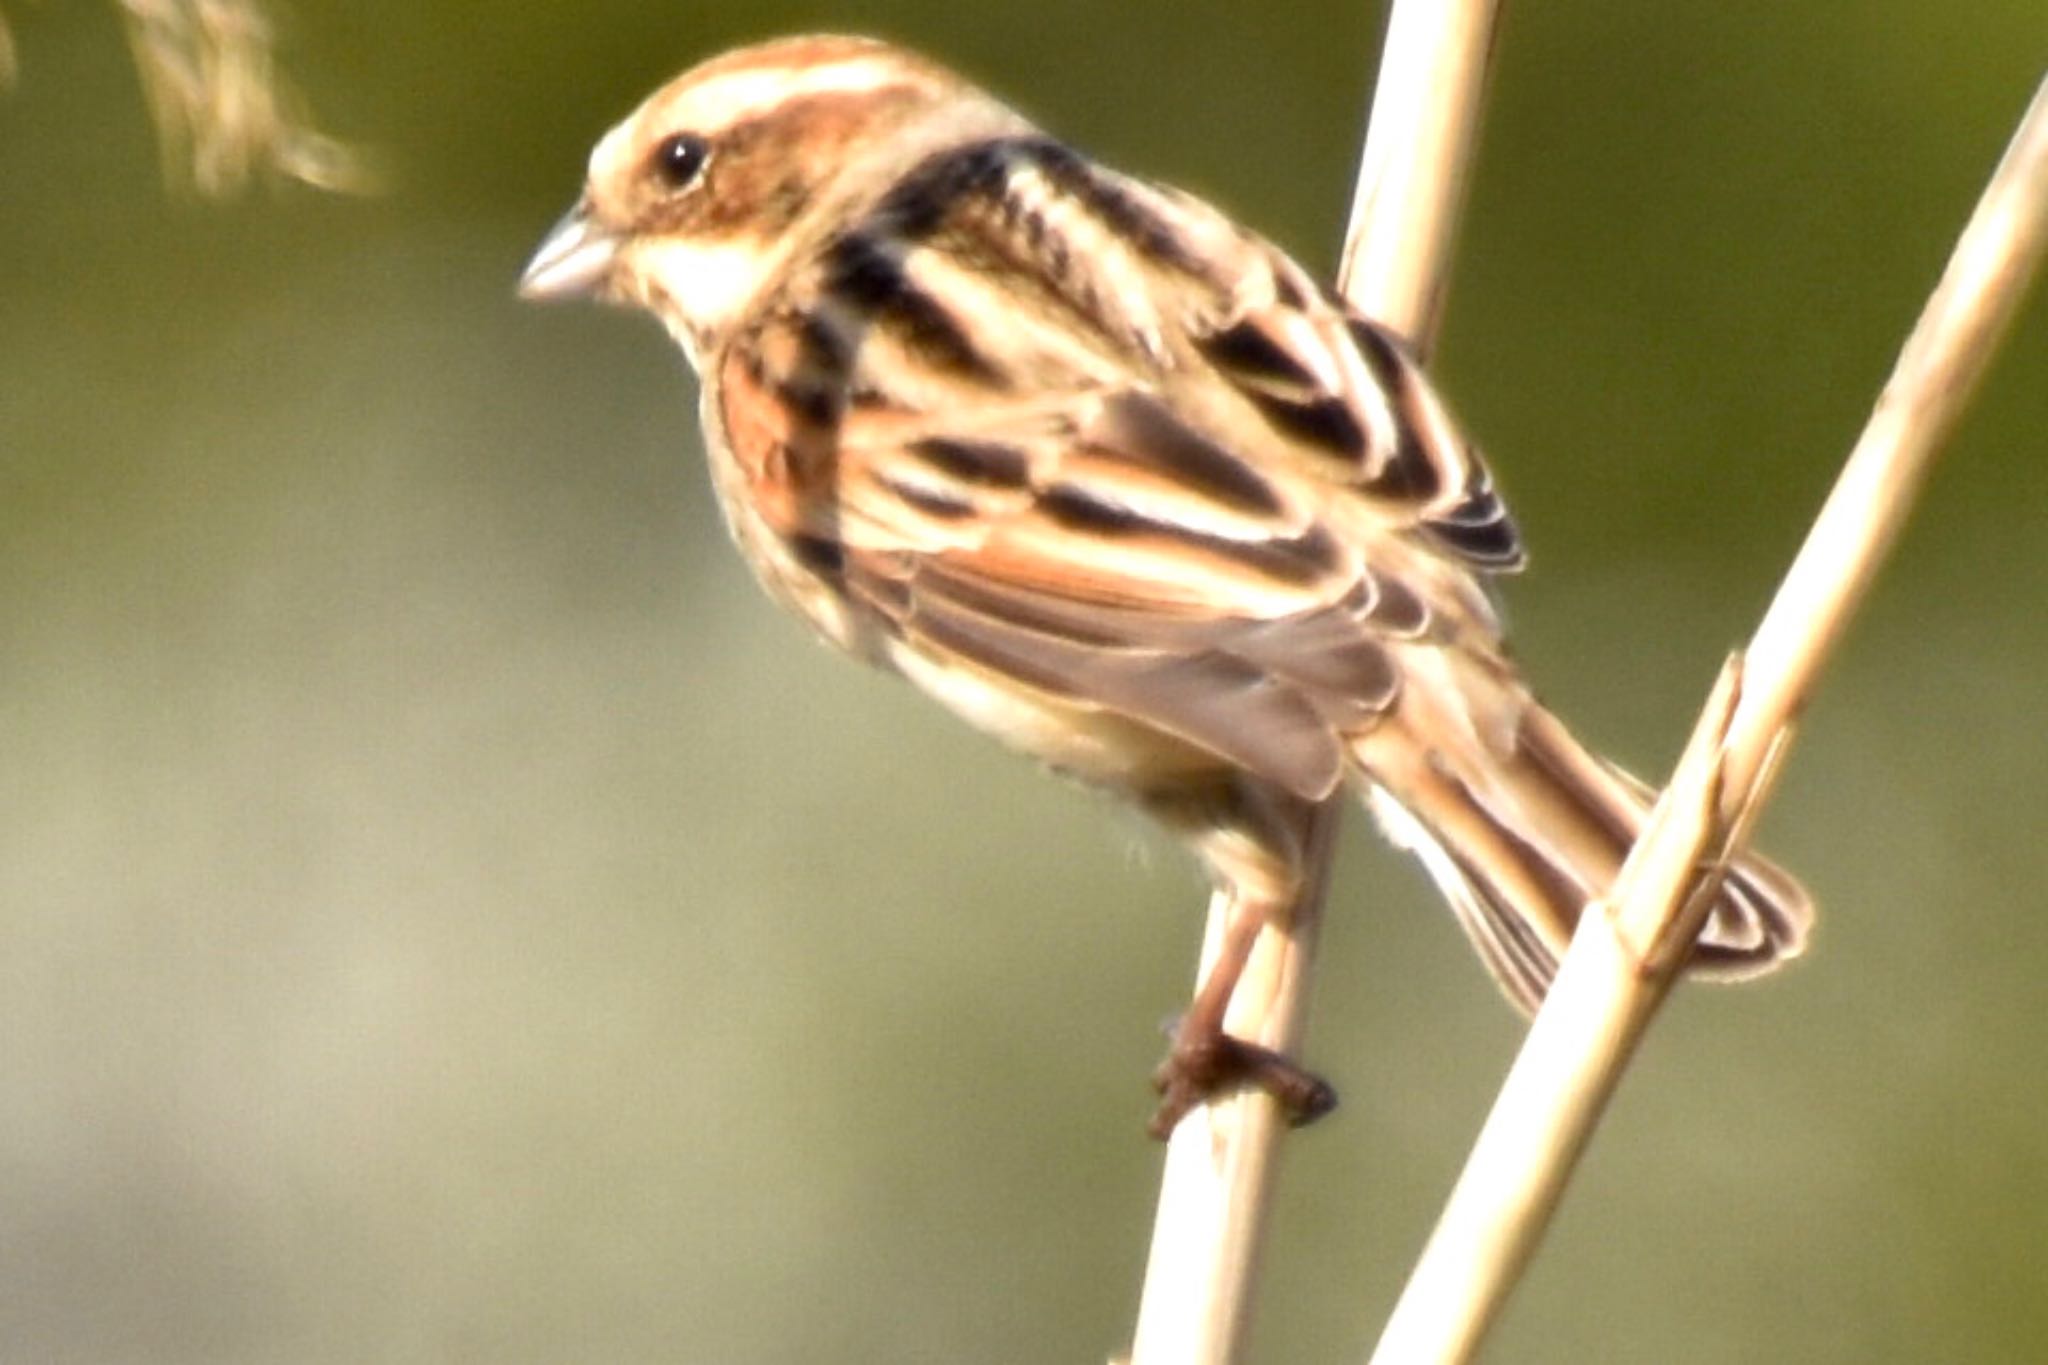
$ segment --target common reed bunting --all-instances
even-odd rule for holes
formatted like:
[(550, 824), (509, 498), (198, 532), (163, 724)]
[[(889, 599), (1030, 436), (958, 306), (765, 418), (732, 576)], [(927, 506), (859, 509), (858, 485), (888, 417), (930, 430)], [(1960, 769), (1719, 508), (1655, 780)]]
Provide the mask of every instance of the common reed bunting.
[[(1357, 314), (1279, 250), (1193, 197), (1103, 168), (940, 66), (875, 40), (805, 36), (731, 52), (684, 73), (598, 142), (581, 199), (540, 247), (520, 285), (527, 298), (591, 297), (647, 309), (669, 330), (702, 380), (701, 419), (716, 493), (740, 551), (768, 591), (842, 651), (894, 671), (1007, 745), (1134, 802), (1184, 840), (1231, 903), (1232, 927), (1159, 1072), (1155, 1136), (1220, 1086), (1262, 1084), (1304, 1121), (1335, 1099), (1312, 1074), (1221, 1030), (1230, 995), (1259, 933), (1281, 931), (1300, 886), (1310, 813), (1351, 784), (1366, 794), (1393, 840), (1417, 852), (1496, 980), (1522, 1009), (1536, 1007), (1583, 907), (1607, 890), (1646, 812), (1647, 788), (1586, 750), (1530, 695), (1507, 653), (1486, 581), (1523, 563), (1518, 535), (1482, 461), (1398, 337)], [(1796, 882), (1753, 855), (1730, 869), (1688, 966), (1693, 975), (1729, 979), (1757, 975), (1801, 951), (1813, 913)]]

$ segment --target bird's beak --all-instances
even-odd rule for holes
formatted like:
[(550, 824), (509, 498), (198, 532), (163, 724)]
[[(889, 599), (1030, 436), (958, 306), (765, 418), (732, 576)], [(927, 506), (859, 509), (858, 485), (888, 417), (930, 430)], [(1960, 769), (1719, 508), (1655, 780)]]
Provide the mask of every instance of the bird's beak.
[(596, 222), (587, 200), (578, 202), (549, 233), (523, 272), (518, 289), (520, 297), (530, 300), (584, 299), (599, 294), (608, 283), (622, 240)]

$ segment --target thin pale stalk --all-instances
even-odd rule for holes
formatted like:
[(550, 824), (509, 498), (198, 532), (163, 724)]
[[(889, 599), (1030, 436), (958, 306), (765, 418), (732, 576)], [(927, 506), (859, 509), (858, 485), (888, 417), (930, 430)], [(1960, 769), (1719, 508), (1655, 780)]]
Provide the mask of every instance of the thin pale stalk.
[[(1396, 0), (1382, 54), (1380, 77), (1339, 279), (1347, 298), (1422, 350), (1430, 343), (1480, 103), (1496, 5), (1490, 0)], [(1246, 1093), (1221, 1099), (1185, 1117), (1170, 1139), (1132, 1357), (1133, 1365), (1222, 1365), (1239, 1357), (1247, 1328), (1278, 1146), (1286, 1128), (1269, 1096)], [(1265, 935), (1239, 983), (1226, 1026), (1231, 1033), (1295, 1054), (1303, 1031), (1318, 924), (1342, 800), (1317, 812), (1303, 895), (1292, 911), (1290, 935)], [(1220, 897), (1211, 903), (1203, 970), (1221, 939), (1231, 906)]]
[(1432, 348), (1447, 286), (1449, 259), (1476, 145), (1486, 76), (1498, 19), (1497, 0), (1411, 1), (1393, 6), (1338, 276), (1339, 290), (1360, 312), (1401, 334), (1422, 357)]
[(2048, 83), (2043, 84), (1983, 195), (1819, 517), (1744, 655), (1732, 660), (1616, 888), (1610, 913), (1587, 915), (1373, 1358), (1377, 1363), (1454, 1362), (1470, 1359), (1526, 1265), (1600, 1116), (1705, 914), (1700, 890), (1733, 851), (1766, 794), (1794, 724), (1908, 515), (1936, 455), (1989, 362), (2048, 246)]
[[(1265, 1092), (1247, 1089), (1212, 1101), (1184, 1117), (1170, 1139), (1131, 1361), (1136, 1365), (1223, 1365), (1238, 1358), (1244, 1342), (1280, 1142), (1287, 1129), (1279, 1104)], [(1305, 1032), (1308, 987), (1340, 807), (1333, 803), (1318, 811), (1305, 863), (1313, 876), (1295, 905), (1288, 935), (1262, 934), (1232, 997), (1224, 1028), (1232, 1034), (1294, 1056)], [(1220, 891), (1212, 899), (1198, 983), (1215, 960), (1235, 905)]]

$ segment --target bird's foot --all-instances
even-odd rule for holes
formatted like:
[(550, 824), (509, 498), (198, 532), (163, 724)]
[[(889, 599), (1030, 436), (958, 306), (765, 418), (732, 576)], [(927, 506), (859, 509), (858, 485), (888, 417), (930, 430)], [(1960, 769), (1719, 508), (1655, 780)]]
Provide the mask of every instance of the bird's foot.
[(1337, 1107), (1337, 1093), (1329, 1083), (1278, 1052), (1214, 1030), (1187, 1036), (1177, 1027), (1169, 1053), (1153, 1073), (1152, 1086), (1161, 1098), (1147, 1131), (1154, 1139), (1165, 1140), (1185, 1114), (1220, 1094), (1245, 1086), (1262, 1090), (1277, 1100), (1291, 1127), (1312, 1123)]

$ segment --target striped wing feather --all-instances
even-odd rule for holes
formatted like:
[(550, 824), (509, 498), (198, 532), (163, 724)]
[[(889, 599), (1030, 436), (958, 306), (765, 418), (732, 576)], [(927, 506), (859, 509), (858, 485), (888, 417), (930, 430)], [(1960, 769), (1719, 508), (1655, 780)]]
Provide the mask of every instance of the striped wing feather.
[[(1342, 733), (1369, 723), (1398, 694), (1398, 672), (1382, 641), (1417, 630), (1425, 618), (1417, 601), (1275, 488), (1184, 427), (1154, 398), (1126, 393), (1072, 404), (1064, 425), (1032, 413), (1013, 442), (978, 422), (972, 437), (896, 437), (869, 449), (851, 427), (841, 440), (841, 477), (850, 510), (879, 503), (890, 510), (873, 520), (848, 514), (848, 586), (891, 620), (902, 637), (931, 654), (956, 657), (1068, 701), (1107, 708), (1200, 746), (1307, 799), (1327, 797), (1343, 776)], [(1173, 478), (1174, 461), (1215, 465), (1205, 473)], [(977, 479), (995, 465), (1023, 481)], [(872, 538), (884, 526), (891, 532), (886, 547)], [(908, 512), (900, 490), (914, 483)]]
[[(850, 403), (836, 421), (834, 530), (848, 548), (847, 584), (919, 648), (986, 668), (1071, 702), (1106, 708), (1199, 745), (1304, 797), (1325, 797), (1342, 777), (1342, 733), (1370, 724), (1398, 696), (1401, 675), (1388, 643), (1431, 636), (1448, 620), (1468, 645), (1490, 652), (1496, 627), (1476, 573), (1516, 567), (1520, 544), (1485, 470), (1397, 340), (1341, 308), (1286, 257), (1195, 200), (1107, 173), (1046, 139), (1019, 136), (951, 150), (912, 172), (867, 218), (820, 253), (827, 306), (862, 343), (837, 347), (847, 393), (888, 392), (880, 366), (912, 353), (956, 388), (888, 409)], [(958, 321), (1008, 301), (1001, 335), (979, 335)]]

